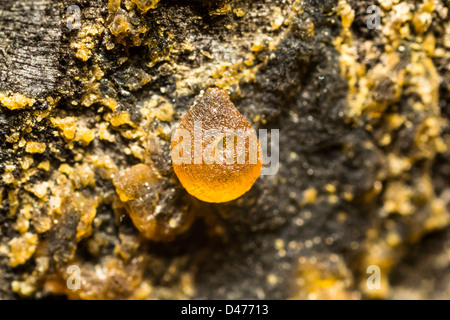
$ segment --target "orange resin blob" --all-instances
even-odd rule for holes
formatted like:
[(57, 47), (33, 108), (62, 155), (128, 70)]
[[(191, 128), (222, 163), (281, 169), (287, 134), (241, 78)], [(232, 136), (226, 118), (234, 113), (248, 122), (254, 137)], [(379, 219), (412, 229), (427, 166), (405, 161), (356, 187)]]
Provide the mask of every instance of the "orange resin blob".
[(261, 173), (262, 165), (262, 158), (261, 147), (254, 130), (246, 119), (236, 108), (231, 101), (226, 91), (210, 87), (206, 92), (204, 96), (197, 101), (183, 117), (179, 126), (176, 131), (171, 144), (172, 161), (175, 172), (183, 186), (190, 194), (203, 201), (217, 203), (231, 201), (241, 196), (249, 190)]

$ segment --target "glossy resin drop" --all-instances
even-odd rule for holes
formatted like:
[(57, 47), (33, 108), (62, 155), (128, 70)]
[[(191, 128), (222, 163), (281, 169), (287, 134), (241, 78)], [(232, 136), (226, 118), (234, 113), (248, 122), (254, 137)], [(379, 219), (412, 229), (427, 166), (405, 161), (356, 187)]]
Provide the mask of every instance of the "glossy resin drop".
[(185, 115), (176, 131), (171, 144), (172, 161), (175, 173), (186, 190), (192, 195), (201, 200), (208, 202), (226, 202), (236, 199), (248, 191), (259, 176), (262, 168), (262, 156), (260, 144), (253, 129), (248, 121), (239, 112), (230, 100), (227, 92), (220, 89), (211, 88), (206, 91), (205, 95), (196, 102)]

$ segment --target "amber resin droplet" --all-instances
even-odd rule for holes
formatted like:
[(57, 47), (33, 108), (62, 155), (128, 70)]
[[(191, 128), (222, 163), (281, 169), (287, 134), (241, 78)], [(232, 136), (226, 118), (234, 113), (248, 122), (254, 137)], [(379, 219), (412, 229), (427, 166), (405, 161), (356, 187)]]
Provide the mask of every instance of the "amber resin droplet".
[(189, 110), (183, 117), (173, 137), (171, 147), (172, 159), (174, 170), (183, 186), (190, 194), (203, 201), (219, 203), (234, 200), (248, 191), (260, 175), (262, 167), (262, 159), (261, 146), (251, 125), (243, 115), (239, 112), (231, 101), (227, 92), (220, 89), (210, 88)]

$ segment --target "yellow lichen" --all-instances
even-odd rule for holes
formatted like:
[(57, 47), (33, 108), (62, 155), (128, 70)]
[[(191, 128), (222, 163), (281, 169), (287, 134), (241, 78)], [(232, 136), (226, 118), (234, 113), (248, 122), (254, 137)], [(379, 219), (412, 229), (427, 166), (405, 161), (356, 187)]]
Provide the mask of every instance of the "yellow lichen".
[(164, 103), (156, 109), (155, 114), (156, 118), (157, 118), (162, 121), (167, 121), (167, 122), (171, 121), (172, 117), (173, 117), (174, 113), (173, 105), (169, 103), (165, 102), (167, 103)]
[(129, 21), (127, 16), (124, 14), (120, 14), (120, 13), (115, 15), (113, 20), (111, 24), (109, 25), (109, 29), (113, 35), (118, 36), (119, 34), (127, 32), (131, 30), (131, 25)]
[(39, 169), (46, 170), (44, 171), (49, 171), (50, 169), (50, 162), (47, 160), (40, 162), (39, 165), (36, 167)]
[(29, 221), (30, 220), (32, 216), (32, 212), (33, 208), (31, 204), (25, 204), (21, 209), (18, 215), (18, 217), (16, 221), (15, 228), (18, 231), (22, 234), (26, 233), (28, 230), (30, 224)]
[(83, 25), (81, 29), (78, 32), (75, 40), (71, 44), (71, 48), (76, 49), (75, 56), (79, 59), (83, 61), (87, 61), (92, 55), (92, 51), (98, 43), (98, 38), (102, 33), (104, 28), (102, 25), (102, 19), (101, 19), (95, 23), (91, 23)]
[(60, 130), (63, 136), (66, 140), (70, 140), (82, 142), (84, 145), (88, 145), (95, 137), (96, 133), (94, 130), (87, 128), (84, 122), (79, 120), (77, 121), (75, 117), (67, 117), (63, 118), (57, 117), (50, 118), (52, 124)]
[(270, 24), (273, 30), (278, 30), (283, 24), (284, 20), (284, 16), (279, 7), (275, 8), (273, 12), (274, 16), (274, 17)]
[[(91, 83), (86, 83), (83, 89), (83, 94), (80, 101), (83, 106), (89, 107), (95, 103), (98, 103), (108, 108), (113, 111), (114, 111), (118, 103), (114, 98), (106, 96), (99, 90), (100, 84), (99, 82), (95, 82)], [(100, 73), (99, 77), (103, 76)]]
[(119, 9), (121, 4), (121, 0), (108, 0), (108, 12), (111, 14), (115, 12)]
[(339, 300), (358, 299), (359, 295), (351, 290), (353, 280), (352, 275), (345, 263), (338, 255), (333, 254), (329, 255), (318, 255), (308, 259), (304, 257), (299, 258), (298, 265), (295, 269), (294, 278), (294, 282), (291, 288), (291, 299), (326, 300)]
[(44, 201), (48, 200), (47, 199), (47, 193), (49, 186), (49, 182), (45, 181), (38, 183), (33, 185), (33, 186), (31, 189), (31, 190), (36, 197), (41, 199)]
[(238, 17), (243, 17), (245, 15), (245, 11), (244, 10), (240, 8), (235, 8), (237, 9), (233, 9), (233, 13)]
[(25, 148), (26, 152), (31, 153), (44, 153), (47, 147), (45, 143), (41, 142), (32, 141), (28, 141)]
[(414, 14), (413, 20), (412, 20), (414, 27), (415, 31), (419, 34), (423, 34), (428, 28), (430, 25), (432, 21), (432, 13), (434, 12), (435, 8), (435, 4), (433, 0), (426, 0), (421, 4), (419, 6), (419, 10), (417, 10)]
[(15, 190), (8, 190), (8, 197), (10, 209), (10, 216), (13, 217), (16, 213), (17, 209), (19, 205), (19, 201), (16, 193)]
[(18, 93), (10, 94), (12, 93), (0, 93), (0, 103), (2, 106), (7, 108), (11, 110), (18, 110), (23, 109), (29, 107), (33, 105), (35, 101), (35, 99), (26, 97), (25, 95)]
[(13, 174), (10, 172), (6, 172), (2, 175), (2, 179), (5, 184), (10, 184), (14, 183), (15, 179)]
[(301, 201), (301, 205), (313, 204), (316, 199), (317, 195), (317, 190), (313, 188), (307, 188), (303, 193), (303, 198)]
[(67, 175), (75, 188), (80, 189), (84, 188), (88, 186), (95, 186), (95, 174), (90, 165), (86, 163), (76, 164), (73, 168), (67, 164), (63, 164), (59, 167), (59, 171)]
[(74, 139), (77, 125), (76, 120), (74, 117), (59, 118), (52, 118), (54, 117), (50, 118), (52, 124), (59, 128), (62, 132), (64, 138), (70, 140)]
[(21, 296), (25, 297), (29, 297), (33, 295), (40, 286), (42, 277), (44, 276), (49, 267), (49, 257), (37, 257), (36, 260), (36, 267), (34, 271), (30, 274), (25, 274), (21, 280), (16, 280), (12, 281), (11, 286), (12, 290)]
[(135, 200), (139, 199), (143, 186), (147, 186), (147, 188), (151, 188), (152, 183), (159, 181), (157, 177), (152, 171), (150, 167), (143, 164), (140, 164), (129, 169), (121, 173), (120, 176), (115, 178), (115, 182), (116, 190), (122, 202), (127, 202), (131, 200)]
[(341, 17), (342, 23), (343, 28), (349, 28), (353, 22), (355, 15), (355, 13), (351, 6), (344, 0), (339, 0), (338, 9), (338, 13)]
[(138, 9), (144, 13), (151, 9), (152, 9), (156, 8), (157, 4), (158, 4), (159, 0), (131, 0), (138, 8)]
[(210, 10), (210, 15), (226, 15), (227, 13), (231, 12), (232, 7), (231, 6), (229, 3), (225, 3), (224, 5), (215, 10), (211, 11)]
[(118, 127), (122, 125), (129, 125), (134, 126), (134, 123), (130, 120), (130, 116), (129, 112), (125, 111), (117, 113), (116, 113), (108, 117), (108, 119), (110, 122), (112, 126)]
[(13, 267), (23, 264), (33, 255), (37, 247), (38, 239), (38, 235), (28, 232), (20, 236), (13, 239), (9, 241), (10, 250), (9, 257), (10, 261), (10, 265)]
[(95, 196), (87, 197), (76, 191), (72, 200), (72, 205), (74, 209), (80, 212), (80, 220), (77, 226), (77, 232), (76, 236), (78, 241), (85, 237), (90, 235), (92, 230), (92, 222), (96, 215), (98, 204), (98, 198)]
[(115, 136), (110, 133), (108, 129), (109, 124), (105, 123), (100, 123), (98, 133), (99, 131), (99, 139), (104, 140), (110, 142), (114, 142), (115, 140)]
[(22, 169), (27, 170), (32, 165), (34, 161), (32, 156), (28, 155), (24, 156), (21, 164), (22, 168)]

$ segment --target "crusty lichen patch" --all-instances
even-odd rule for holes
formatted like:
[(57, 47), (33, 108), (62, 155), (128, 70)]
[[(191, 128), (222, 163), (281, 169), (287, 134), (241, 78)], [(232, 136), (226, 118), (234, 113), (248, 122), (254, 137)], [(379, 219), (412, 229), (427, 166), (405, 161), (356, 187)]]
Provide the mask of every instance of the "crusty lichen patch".
[(26, 144), (25, 151), (29, 153), (44, 153), (47, 147), (45, 143), (44, 142), (28, 141)]
[(9, 255), (10, 261), (10, 265), (13, 267), (23, 264), (35, 253), (37, 247), (38, 239), (37, 234), (26, 233), (21, 236), (14, 238), (8, 243), (10, 247), (10, 251)]
[(298, 259), (298, 262), (294, 272), (293, 278), (295, 282), (292, 288), (290, 299), (327, 300), (343, 300), (360, 299), (359, 292), (352, 290), (353, 280), (352, 274), (342, 259), (338, 255), (332, 254), (330, 255), (320, 255), (309, 258), (302, 257)]
[(22, 94), (18, 93), (8, 93), (0, 92), (0, 103), (2, 106), (7, 108), (11, 110), (18, 110), (30, 107), (34, 104), (36, 100), (34, 98), (30, 98)]
[(152, 9), (156, 8), (157, 4), (158, 4), (159, 0), (131, 0), (138, 8), (140, 11), (144, 13), (151, 9)]
[(104, 21), (102, 18), (98, 18), (95, 22), (90, 22), (82, 25), (82, 27), (78, 31), (75, 39), (71, 43), (71, 48), (75, 50), (75, 57), (83, 61), (87, 61), (92, 55), (92, 52), (98, 44), (98, 39), (104, 31), (104, 27), (103, 25)]
[[(434, 47), (436, 40), (429, 28), (437, 7), (437, 2), (427, 0), (416, 2), (408, 1), (400, 2), (382, 1), (380, 30), (373, 30), (380, 38), (376, 40), (386, 46), (384, 51), (376, 50), (375, 41), (366, 41), (362, 43), (356, 40), (351, 28), (356, 15), (347, 1), (341, 0), (339, 4), (339, 13), (342, 20), (343, 28), (335, 43), (337, 49), (341, 54), (341, 70), (349, 85), (347, 114), (348, 122), (355, 123), (371, 133), (375, 139), (366, 145), (372, 149), (383, 150), (383, 158), (384, 167), (379, 170), (377, 182), (370, 194), (381, 194), (383, 204), (376, 215), (384, 221), (368, 231), (361, 266), (380, 265), (382, 276), (382, 290), (369, 291), (365, 285), (365, 279), (361, 280), (361, 289), (367, 296), (375, 298), (386, 298), (389, 294), (389, 272), (399, 259), (398, 253), (403, 251), (401, 243), (418, 241), (421, 236), (432, 229), (446, 227), (450, 222), (449, 212), (443, 207), (432, 186), (429, 167), (438, 153), (444, 152), (449, 149), (441, 136), (441, 130), (445, 122), (441, 117), (438, 102), (440, 79), (432, 59), (435, 55)], [(414, 141), (408, 150), (398, 151), (399, 137), (409, 130), (414, 130)], [(404, 222), (410, 226), (410, 232), (407, 236), (399, 234), (398, 227), (390, 217), (395, 215), (408, 216)], [(357, 61), (358, 54), (364, 54), (366, 60), (373, 62), (369, 70), (366, 64)], [(406, 104), (400, 105), (400, 101), (414, 92), (415, 98), (410, 97)], [(407, 48), (405, 41), (413, 42), (412, 48)], [(419, 163), (428, 164), (422, 167)]]

